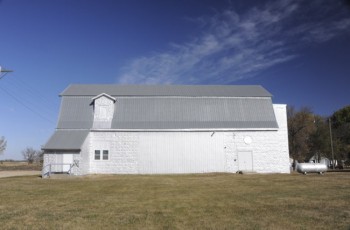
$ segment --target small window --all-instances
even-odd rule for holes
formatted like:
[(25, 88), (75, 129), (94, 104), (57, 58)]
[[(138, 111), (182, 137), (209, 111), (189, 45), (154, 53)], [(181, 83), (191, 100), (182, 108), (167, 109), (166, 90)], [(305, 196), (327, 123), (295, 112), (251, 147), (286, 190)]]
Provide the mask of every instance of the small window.
[(100, 154), (101, 156), (100, 151), (100, 150), (95, 150), (95, 160), (100, 160)]
[(101, 105), (100, 110), (99, 118), (103, 119), (107, 118), (107, 107), (106, 106), (102, 106)]
[(103, 160), (108, 160), (108, 154), (109, 154), (108, 150), (103, 150)]

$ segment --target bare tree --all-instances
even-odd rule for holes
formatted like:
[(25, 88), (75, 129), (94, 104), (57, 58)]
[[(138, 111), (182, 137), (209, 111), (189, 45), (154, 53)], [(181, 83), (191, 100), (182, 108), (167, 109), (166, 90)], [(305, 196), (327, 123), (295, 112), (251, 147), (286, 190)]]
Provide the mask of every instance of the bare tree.
[(315, 115), (314, 117), (314, 121), (315, 127), (314, 131), (310, 134), (309, 138), (310, 142), (309, 144), (310, 150), (309, 158), (313, 156), (315, 156), (319, 162), (321, 159), (321, 157), (326, 157), (330, 159), (331, 159), (330, 138), (329, 127), (327, 123), (327, 118), (319, 116), (320, 115)]
[(7, 142), (3, 136), (0, 138), (0, 154), (1, 154), (5, 151), (7, 143)]
[(295, 160), (301, 161), (305, 160), (310, 152), (310, 136), (315, 130), (315, 126), (314, 121), (315, 117), (310, 108), (304, 107), (297, 112), (293, 106), (288, 107), (287, 113), (288, 119), (288, 123), (289, 145), (290, 153), (291, 157)]
[(22, 154), (25, 160), (30, 164), (34, 163), (40, 156), (41, 152), (41, 151), (36, 150), (30, 147), (27, 147), (26, 149), (22, 151)]

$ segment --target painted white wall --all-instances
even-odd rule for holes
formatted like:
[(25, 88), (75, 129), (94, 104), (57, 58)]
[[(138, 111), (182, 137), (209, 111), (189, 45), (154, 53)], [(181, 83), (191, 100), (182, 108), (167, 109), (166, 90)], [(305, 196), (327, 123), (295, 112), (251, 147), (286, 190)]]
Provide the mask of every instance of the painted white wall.
[[(226, 160), (223, 142), (224, 133), (216, 132), (181, 132), (90, 132), (90, 168), (89, 173), (122, 173), (134, 174), (138, 173), (145, 174), (176, 173), (194, 173), (217, 172), (226, 172)], [(109, 150), (109, 160), (94, 160), (94, 154), (95, 150)]]
[(75, 165), (72, 169), (72, 173), (75, 175), (85, 175), (90, 173), (90, 153), (91, 145), (90, 138), (91, 134), (88, 134), (81, 148), (81, 150), (80, 154), (75, 154), (74, 157), (74, 161)]
[(64, 154), (62, 154), (62, 161), (64, 165), (62, 165), (62, 171), (64, 172), (68, 172), (70, 170), (71, 166), (72, 163), (73, 165), (73, 160), (74, 154), (66, 153)]
[(146, 132), (144, 133), (140, 133), (139, 152), (138, 157), (139, 161), (138, 168), (138, 173), (195, 173), (218, 172), (226, 172), (226, 162), (223, 145), (223, 133), (203, 132)]

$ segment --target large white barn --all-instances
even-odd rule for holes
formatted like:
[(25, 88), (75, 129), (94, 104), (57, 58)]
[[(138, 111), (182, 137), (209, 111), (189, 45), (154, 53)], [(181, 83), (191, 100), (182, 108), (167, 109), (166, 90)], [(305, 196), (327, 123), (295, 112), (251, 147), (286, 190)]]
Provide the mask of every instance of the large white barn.
[(139, 85), (71, 85), (61, 93), (61, 105), (57, 128), (43, 148), (44, 152), (43, 176), (47, 176), (50, 172), (68, 172), (75, 175), (96, 174), (147, 174), (194, 173), (253, 171), (260, 173), (290, 173), (286, 110), (286, 105), (272, 103), (271, 94), (260, 86), (221, 86)]

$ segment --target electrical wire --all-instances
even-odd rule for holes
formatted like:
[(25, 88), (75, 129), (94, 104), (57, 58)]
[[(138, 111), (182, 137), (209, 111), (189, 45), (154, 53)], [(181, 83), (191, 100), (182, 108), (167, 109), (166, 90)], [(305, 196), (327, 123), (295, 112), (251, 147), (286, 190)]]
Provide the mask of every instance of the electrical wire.
[[(26, 82), (22, 81), (20, 78), (16, 77), (16, 78), (11, 76), (4, 79), (0, 82), (4, 91), (6, 90), (8, 95), (11, 94), (11, 97), (17, 99), (16, 101), (26, 105), (26, 109), (28, 106), (31, 110), (40, 111), (40, 117), (45, 117), (45, 120), (53, 121), (47, 118), (57, 118), (57, 113), (55, 113), (53, 107), (59, 107), (59, 104), (55, 105), (56, 100), (49, 101), (45, 95), (39, 90), (36, 89)], [(6, 89), (6, 84), (8, 86)]]
[[(34, 90), (24, 83), (21, 83), (13, 78), (10, 82), (8, 79), (8, 84), (12, 84), (11, 85), (10, 89), (16, 89), (20, 91), (20, 93), (14, 93), (14, 90), (12, 90), (12, 95), (22, 95), (22, 99), (19, 100), (27, 102), (25, 103), (27, 104), (31, 104), (33, 108), (34, 107), (39, 108), (39, 110), (43, 113), (44, 113), (49, 117), (56, 117), (56, 113), (55, 115), (52, 110), (48, 109), (48, 108), (52, 107), (52, 103), (50, 103), (46, 100), (43, 100), (44, 97), (40, 95)], [(21, 98), (19, 97), (17, 96), (17, 98)], [(10, 91), (11, 93), (11, 90), (7, 90)]]
[(0, 85), (0, 89), (20, 104), (29, 110), (43, 119), (50, 123), (55, 124), (54, 122), (41, 114), (24, 103), (19, 99), (7, 90), (1, 86)]
[(1, 76), (1, 70), (0, 73), (0, 81), (4, 76), (5, 78), (5, 75), (9, 72), (4, 72)]
[[(17, 83), (20, 87), (28, 90), (28, 94), (29, 94), (35, 97), (41, 101), (45, 106), (50, 107), (52, 106), (52, 101), (48, 101), (46, 98), (46, 96), (41, 93), (40, 90), (36, 90), (35, 88), (30, 86), (31, 85), (23, 81), (19, 78), (12, 78), (10, 79), (14, 81), (14, 83)], [(38, 101), (37, 99), (36, 101)]]

